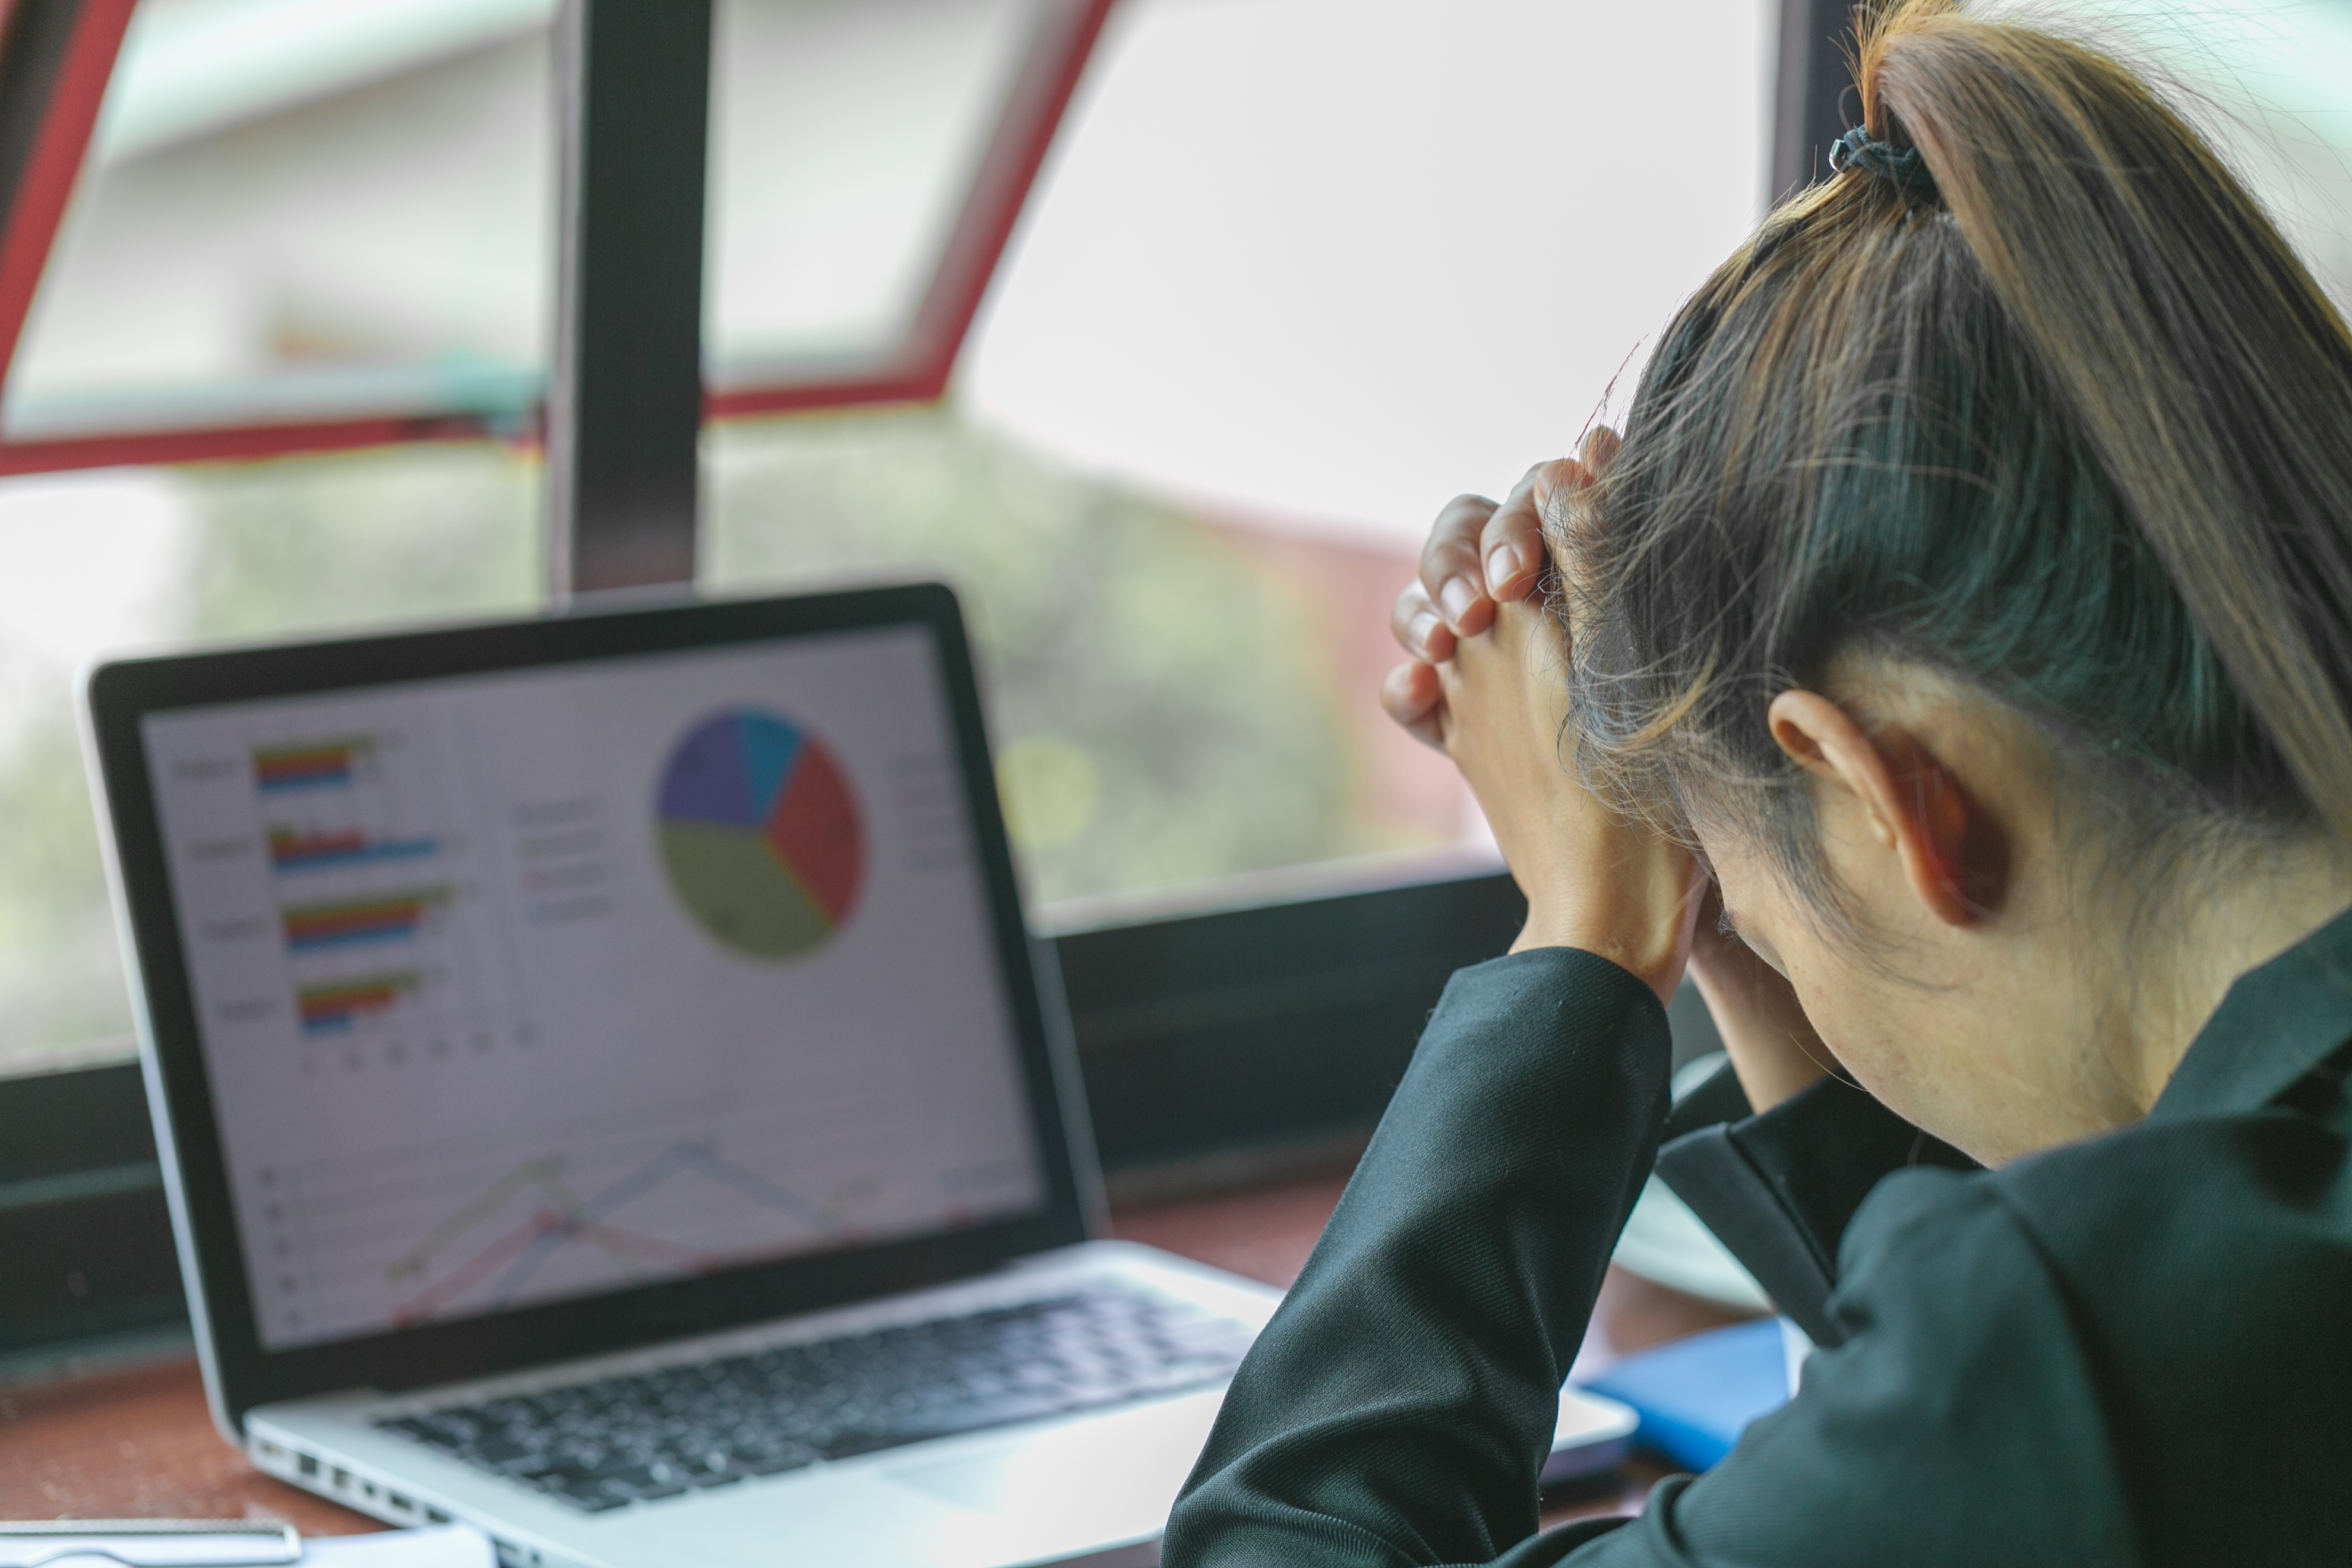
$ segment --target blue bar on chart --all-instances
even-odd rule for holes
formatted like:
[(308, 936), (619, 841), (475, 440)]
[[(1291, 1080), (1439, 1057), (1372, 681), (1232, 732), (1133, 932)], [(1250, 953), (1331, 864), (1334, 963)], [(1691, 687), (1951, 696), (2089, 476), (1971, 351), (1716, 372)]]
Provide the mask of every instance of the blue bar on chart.
[(428, 837), (377, 837), (360, 829), (323, 830), (273, 825), (268, 831), (268, 854), (273, 869), (281, 872), (429, 858), (440, 851), (440, 840)]

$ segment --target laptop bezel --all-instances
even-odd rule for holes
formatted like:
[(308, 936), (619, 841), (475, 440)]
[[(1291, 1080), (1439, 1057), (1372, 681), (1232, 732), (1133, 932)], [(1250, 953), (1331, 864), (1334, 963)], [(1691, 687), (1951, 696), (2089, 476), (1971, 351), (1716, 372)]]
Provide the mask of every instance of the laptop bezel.
[[(949, 587), (929, 583), (751, 600), (719, 601), (111, 662), (91, 672), (87, 687), (90, 750), (113, 839), (110, 857), (131, 963), (142, 1058), (197, 1335), (219, 1416), (236, 1432), (252, 1406), (363, 1386), (389, 1391), (437, 1384), (690, 1336), (971, 1277), (1027, 1255), (1087, 1239), (1100, 1204), (1075, 1058), (1053, 974), (1027, 933), (992, 767), (983, 712), (960, 605)], [(1005, 1219), (856, 1250), (800, 1256), (703, 1276), (315, 1345), (268, 1351), (260, 1343), (142, 736), (145, 718), (169, 710), (645, 655), (790, 640), (897, 626), (925, 628), (938, 659), (1047, 1194), (1040, 1208)]]

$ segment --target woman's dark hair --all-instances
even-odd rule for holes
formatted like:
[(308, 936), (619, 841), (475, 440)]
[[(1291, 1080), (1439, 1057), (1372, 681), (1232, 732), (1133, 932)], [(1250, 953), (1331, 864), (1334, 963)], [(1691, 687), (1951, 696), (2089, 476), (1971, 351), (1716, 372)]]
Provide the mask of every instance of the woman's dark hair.
[(1575, 557), (1574, 742), (1588, 773), (1682, 820), (1724, 810), (1773, 848), (1785, 871), (1817, 890), (1810, 805), (1766, 725), (1769, 696), (1790, 684), (1821, 684), (1840, 656), (1895, 656), (1966, 683), (2038, 724), (2063, 760), (2148, 825), (2236, 826), (2272, 835), (2318, 827), (2352, 838), (2352, 334), (2266, 215), (2201, 138), (2140, 79), (2105, 54), (2032, 28), (1969, 17), (1950, 0), (1902, 0), (1862, 17), (1856, 72), (1866, 130), (1895, 154), (1916, 148), (1928, 178), (1899, 181), (1856, 165), (1784, 204), (1679, 311), (1641, 379), (1617, 459), (1568, 527)]

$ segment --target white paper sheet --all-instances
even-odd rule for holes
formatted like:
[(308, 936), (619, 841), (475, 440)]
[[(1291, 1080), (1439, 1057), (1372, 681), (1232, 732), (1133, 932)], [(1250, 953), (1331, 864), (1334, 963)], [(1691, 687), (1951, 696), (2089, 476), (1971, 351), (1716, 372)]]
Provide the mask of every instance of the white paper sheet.
[(306, 1537), (302, 1568), (496, 1568), (494, 1551), (487, 1538), (468, 1526), (452, 1525), (356, 1535)]

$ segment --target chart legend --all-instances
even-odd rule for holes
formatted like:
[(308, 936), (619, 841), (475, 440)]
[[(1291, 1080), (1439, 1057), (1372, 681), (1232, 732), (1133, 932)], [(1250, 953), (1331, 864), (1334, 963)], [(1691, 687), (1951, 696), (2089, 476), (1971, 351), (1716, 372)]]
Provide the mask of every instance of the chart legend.
[(706, 720), (688, 733), (672, 752), (661, 783), (658, 805), (660, 843), (671, 886), (693, 919), (714, 939), (743, 955), (770, 960), (795, 958), (823, 945), (853, 912), (866, 869), (864, 835), (852, 787), (838, 761), (823, 742), (787, 719), (752, 710), (736, 710)]

